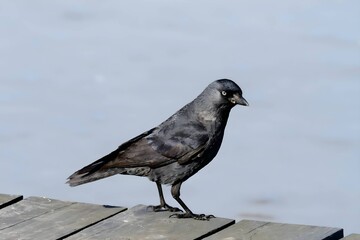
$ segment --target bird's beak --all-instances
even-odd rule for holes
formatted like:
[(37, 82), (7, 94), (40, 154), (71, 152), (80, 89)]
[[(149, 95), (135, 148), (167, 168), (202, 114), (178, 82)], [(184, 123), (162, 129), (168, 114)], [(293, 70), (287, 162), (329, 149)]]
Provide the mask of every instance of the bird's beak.
[(232, 98), (229, 100), (235, 104), (246, 106), (250, 106), (249, 105), (245, 98), (244, 98), (238, 94), (234, 94)]

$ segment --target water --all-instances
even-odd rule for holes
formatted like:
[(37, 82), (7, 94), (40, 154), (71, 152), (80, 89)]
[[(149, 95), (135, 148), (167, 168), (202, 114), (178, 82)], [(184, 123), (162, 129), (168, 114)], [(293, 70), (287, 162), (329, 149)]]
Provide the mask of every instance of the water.
[[(3, 0), (0, 9), (0, 166), (0, 192), (17, 194), (43, 196), (61, 199), (131, 207), (139, 203), (155, 205), (158, 201), (156, 186), (146, 179), (128, 176), (118, 176), (71, 189), (63, 183), (71, 173), (113, 150), (121, 143), (158, 124), (195, 97), (212, 81), (221, 78), (231, 78), (241, 86), (250, 107), (239, 107), (232, 110), (221, 150), (215, 160), (183, 185), (182, 198), (194, 212), (212, 214), (239, 220), (243, 218), (346, 228), (345, 233), (360, 232), (360, 86), (360, 22), (358, 1), (250, 1), (142, 2), (122, 1), (29, 1)], [(176, 204), (165, 187), (166, 197), (172, 205)]]

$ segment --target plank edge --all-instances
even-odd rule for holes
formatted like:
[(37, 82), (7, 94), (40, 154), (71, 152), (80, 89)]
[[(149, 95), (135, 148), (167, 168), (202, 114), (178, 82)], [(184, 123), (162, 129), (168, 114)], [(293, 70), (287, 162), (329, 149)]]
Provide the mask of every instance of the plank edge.
[(322, 240), (338, 240), (344, 238), (344, 230), (341, 228), (339, 228), (338, 230), (331, 235), (327, 237), (324, 239)]
[(198, 240), (203, 239), (210, 236), (227, 228), (230, 227), (230, 226), (235, 224), (235, 220), (231, 219), (232, 220), (228, 223), (224, 224), (224, 225), (212, 230), (205, 234), (201, 236), (194, 239), (194, 240)]
[(23, 200), (23, 195), (19, 195), (17, 196), (13, 199), (2, 204), (0, 204), (0, 209), (2, 209), (9, 206), (14, 204), (22, 200)]
[(90, 227), (91, 227), (96, 224), (101, 222), (114, 216), (118, 214), (128, 210), (128, 208), (123, 207), (121, 208), (124, 208), (119, 211), (103, 218), (92, 223), (81, 228), (75, 230), (59, 238), (57, 238), (57, 240), (61, 240), (65, 239), (82, 231)]

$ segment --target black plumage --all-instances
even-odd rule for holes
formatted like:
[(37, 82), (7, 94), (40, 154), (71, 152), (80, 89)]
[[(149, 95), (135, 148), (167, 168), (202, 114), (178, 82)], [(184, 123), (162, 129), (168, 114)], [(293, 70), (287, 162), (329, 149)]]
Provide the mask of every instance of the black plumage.
[(169, 206), (164, 199), (161, 184), (167, 184), (172, 186), (171, 191), (172, 195), (185, 211), (185, 213), (178, 213), (173, 215), (180, 218), (191, 217), (197, 219), (206, 219), (210, 217), (203, 214), (194, 214), (180, 198), (180, 188), (182, 183), (192, 176), (211, 161), (219, 150), (230, 111), (236, 104), (248, 106), (247, 102), (242, 96), (242, 91), (238, 85), (229, 79), (221, 79), (213, 82), (196, 98), (158, 126), (120, 145), (116, 150), (72, 174), (68, 179), (69, 186), (75, 186), (118, 174), (145, 176), (156, 183), (160, 198), (160, 205), (153, 207), (155, 211), (179, 211), (179, 209)]

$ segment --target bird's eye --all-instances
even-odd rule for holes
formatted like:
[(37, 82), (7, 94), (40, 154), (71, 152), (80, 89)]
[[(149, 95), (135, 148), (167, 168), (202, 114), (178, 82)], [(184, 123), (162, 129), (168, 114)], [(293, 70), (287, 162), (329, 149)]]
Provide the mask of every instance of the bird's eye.
[(224, 97), (225, 95), (226, 97), (227, 93), (226, 91), (222, 91), (221, 93)]

